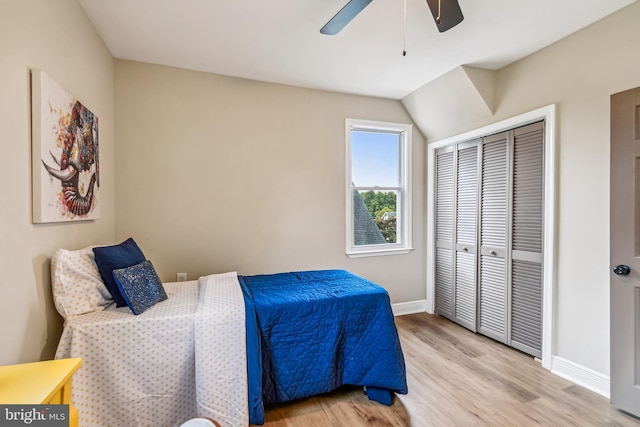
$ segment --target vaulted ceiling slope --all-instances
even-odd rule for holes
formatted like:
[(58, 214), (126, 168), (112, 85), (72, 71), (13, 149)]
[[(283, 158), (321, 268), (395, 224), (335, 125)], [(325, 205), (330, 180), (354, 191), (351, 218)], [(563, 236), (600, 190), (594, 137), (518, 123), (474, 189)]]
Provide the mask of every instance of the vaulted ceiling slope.
[[(464, 22), (444, 33), (438, 32), (425, 0), (406, 0), (406, 38), (403, 23), (404, 0), (375, 0), (336, 36), (320, 35), (320, 29), (348, 0), (279, 0), (275, 1), (243, 0), (78, 0), (114, 57), (256, 80), (326, 90), (395, 99), (401, 99), (427, 83), (461, 65), (490, 70), (499, 69), (552, 43), (634, 2), (629, 0), (458, 0), (464, 15)], [(407, 56), (401, 55), (406, 46)]]

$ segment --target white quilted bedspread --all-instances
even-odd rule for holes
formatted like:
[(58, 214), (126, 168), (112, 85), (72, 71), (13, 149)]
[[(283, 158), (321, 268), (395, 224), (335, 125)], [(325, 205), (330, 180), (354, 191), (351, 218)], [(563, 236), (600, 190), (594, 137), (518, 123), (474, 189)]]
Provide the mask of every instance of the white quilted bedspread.
[(79, 412), (80, 426), (175, 426), (200, 414), (217, 419), (224, 426), (248, 426), (245, 330), (243, 296), (235, 273), (206, 276), (198, 282), (194, 281), (164, 284), (168, 299), (155, 305), (139, 316), (132, 315), (128, 307), (115, 308), (115, 303), (103, 311), (89, 313), (66, 322), (55, 358), (82, 357), (83, 365), (73, 376), (72, 400)]
[(200, 302), (195, 318), (197, 390), (198, 415), (214, 419), (224, 426), (247, 426), (249, 422), (248, 413), (248, 399), (245, 314), (243, 296), (236, 273), (219, 274), (200, 278)]

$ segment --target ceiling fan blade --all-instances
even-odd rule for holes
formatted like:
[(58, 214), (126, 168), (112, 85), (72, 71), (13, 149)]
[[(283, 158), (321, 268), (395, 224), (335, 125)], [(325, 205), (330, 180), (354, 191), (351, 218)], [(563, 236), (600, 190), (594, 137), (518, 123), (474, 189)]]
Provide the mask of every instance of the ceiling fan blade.
[(460, 7), (457, 0), (427, 0), (427, 2), (438, 28), (439, 32), (444, 32), (459, 24), (464, 18)]
[(350, 0), (338, 13), (321, 28), (320, 33), (328, 35), (334, 35), (338, 33), (365, 8), (365, 7), (374, 0)]

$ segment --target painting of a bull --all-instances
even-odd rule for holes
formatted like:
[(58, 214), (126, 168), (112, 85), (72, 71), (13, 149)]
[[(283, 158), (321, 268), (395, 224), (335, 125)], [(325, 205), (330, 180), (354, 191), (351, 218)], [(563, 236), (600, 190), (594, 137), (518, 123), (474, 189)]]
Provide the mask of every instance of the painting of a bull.
[(32, 73), (33, 145), (33, 219), (34, 223), (95, 219), (99, 217), (99, 189), (98, 118), (80, 102), (68, 93), (44, 72), (35, 69)]

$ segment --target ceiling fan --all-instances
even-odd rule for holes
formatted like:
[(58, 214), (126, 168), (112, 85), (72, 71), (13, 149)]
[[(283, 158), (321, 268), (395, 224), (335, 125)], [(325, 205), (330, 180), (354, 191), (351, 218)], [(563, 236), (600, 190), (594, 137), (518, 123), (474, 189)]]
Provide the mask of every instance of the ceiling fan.
[[(433, 16), (439, 31), (443, 32), (448, 30), (460, 23), (464, 18), (457, 0), (426, 0)], [(374, 0), (350, 0), (338, 13), (321, 28), (320, 33), (328, 35), (334, 35), (338, 33), (366, 7)]]

